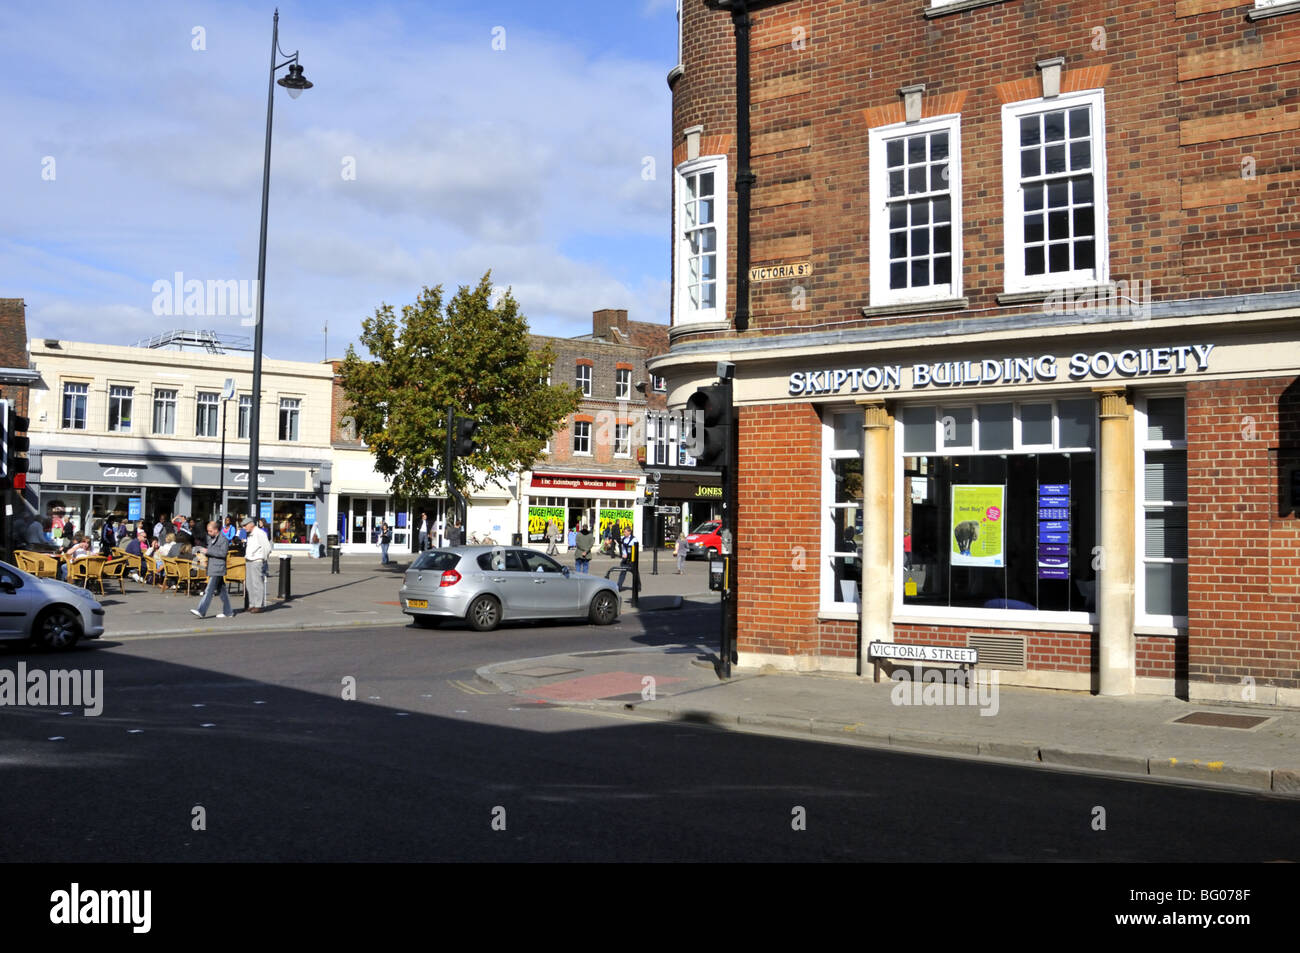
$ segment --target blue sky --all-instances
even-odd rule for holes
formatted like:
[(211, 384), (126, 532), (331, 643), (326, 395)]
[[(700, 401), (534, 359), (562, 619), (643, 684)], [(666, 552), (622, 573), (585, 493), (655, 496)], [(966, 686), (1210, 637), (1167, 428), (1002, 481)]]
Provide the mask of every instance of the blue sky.
[[(411, 304), (422, 285), (472, 285), (489, 268), (498, 287), (510, 286), (537, 333), (570, 335), (588, 332), (593, 309), (626, 307), (634, 319), (667, 322), (670, 177), (670, 95), (664, 78), (677, 57), (674, 0), (564, 0), (557, 2), (435, 0), (369, 4), (280, 2), (280, 46), (300, 53), (306, 76), (316, 85), (295, 101), (276, 89), (266, 286), (266, 354), (314, 361), (326, 357), (323, 327), (329, 325), (329, 356), (339, 356), (377, 306)], [(249, 282), (256, 277), (272, 3), (52, 2), (7, 5), (0, 37), (0, 176), (6, 184), (0, 204), (0, 297), (26, 298), (29, 336), (126, 344), (176, 326), (252, 335), (238, 314), (158, 315), (158, 281)]]

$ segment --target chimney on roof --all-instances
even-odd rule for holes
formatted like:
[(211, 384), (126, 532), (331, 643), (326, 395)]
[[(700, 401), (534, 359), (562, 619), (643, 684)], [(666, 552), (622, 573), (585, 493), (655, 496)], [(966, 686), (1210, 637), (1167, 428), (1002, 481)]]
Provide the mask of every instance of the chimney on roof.
[[(603, 309), (593, 312), (593, 333), (595, 337), (620, 343), (628, 341), (628, 313), (626, 309)], [(617, 330), (617, 334), (611, 333), (611, 329)]]

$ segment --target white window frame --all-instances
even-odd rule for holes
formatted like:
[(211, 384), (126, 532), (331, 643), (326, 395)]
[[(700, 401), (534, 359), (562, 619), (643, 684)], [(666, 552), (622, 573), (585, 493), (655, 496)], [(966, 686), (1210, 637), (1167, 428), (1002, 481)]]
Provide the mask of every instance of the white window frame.
[[(238, 398), (237, 411), (237, 439), (250, 439), (253, 401), (251, 394), (239, 394)], [(355, 422), (353, 428), (355, 432)]]
[[(833, 538), (831, 513), (834, 508), (847, 508), (854, 504), (836, 504), (834, 500), (835, 492), (834, 462), (838, 459), (863, 459), (865, 452), (865, 434), (862, 451), (836, 451), (834, 417), (845, 414), (863, 415), (860, 407), (836, 407), (827, 407), (823, 414), (822, 431), (823, 438), (820, 520), (820, 545), (819, 616), (825, 618), (858, 620), (864, 595), (859, 588), (857, 603), (848, 603), (836, 600), (834, 563), (836, 558), (844, 558), (851, 554), (837, 550), (837, 541)], [(857, 507), (863, 509), (865, 498)]]
[[(577, 456), (591, 456), (592, 422), (574, 420), (572, 434), (572, 455)], [(578, 450), (580, 440), (584, 442), (586, 450)]]
[(590, 364), (579, 363), (575, 365), (575, 385), (580, 392), (585, 397), (591, 397), (593, 392), (593, 366)]
[[(1146, 557), (1145, 521), (1147, 504), (1155, 502), (1146, 500), (1145, 483), (1146, 452), (1177, 451), (1183, 453), (1185, 463), (1187, 458), (1186, 419), (1187, 410), (1186, 391), (1156, 391), (1135, 394), (1134, 408), (1135, 460), (1134, 468), (1135, 480), (1135, 535), (1136, 557), (1134, 561), (1135, 593), (1135, 625), (1170, 630), (1180, 630), (1178, 634), (1186, 634), (1188, 617), (1169, 614), (1151, 614), (1146, 611), (1146, 563), (1161, 563), (1190, 565), (1190, 557)], [(1148, 400), (1161, 398), (1177, 398), (1183, 401), (1184, 424), (1183, 439), (1158, 441), (1147, 439), (1148, 417)], [(1188, 487), (1185, 487), (1183, 502), (1159, 501), (1166, 508), (1180, 507), (1189, 513), (1189, 504), (1186, 498)]]
[(659, 393), (667, 393), (667, 384), (666, 377), (657, 375), (652, 375), (652, 387), (654, 392)]
[[(179, 402), (179, 390), (175, 388), (166, 388), (154, 387), (152, 394), (151, 421), (153, 435), (166, 436), (172, 436), (176, 435), (177, 415), (177, 410)], [(165, 409), (170, 407), (170, 415), (164, 414), (164, 423), (168, 424), (163, 429), (159, 427), (159, 408)]]
[(630, 423), (626, 423), (616, 422), (614, 428), (614, 457), (631, 457)]
[[(110, 433), (132, 433), (134, 420), (134, 387), (130, 385), (123, 385), (109, 384), (108, 389), (106, 430)], [(117, 402), (118, 412), (118, 425), (114, 428), (112, 421), (114, 402)], [(126, 422), (124, 427), (122, 410), (123, 402), (128, 409), (125, 416)]]
[(629, 369), (623, 368), (616, 368), (615, 389), (615, 398), (619, 400), (631, 400), (632, 383), (631, 378), (633, 372)]
[[(219, 437), (220, 392), (197, 391), (195, 399), (195, 437)], [(205, 421), (210, 425), (205, 429), (200, 429)]]
[[(674, 170), (673, 232), (674, 238), (674, 297), (673, 326), (694, 323), (725, 322), (727, 313), (728, 268), (727, 249), (728, 202), (730, 185), (727, 175), (727, 156), (705, 156), (683, 163)], [(690, 308), (686, 263), (689, 244), (683, 230), (682, 202), (686, 193), (685, 178), (711, 170), (715, 175), (714, 194), (715, 202), (713, 224), (716, 230), (716, 294), (714, 308)]]
[[(869, 129), (869, 179), (872, 198), (870, 209), (870, 305), (875, 307), (959, 298), (962, 294), (962, 195), (960, 114), (952, 114), (909, 124), (903, 123)], [(890, 232), (887, 148), (889, 141), (935, 132), (947, 132), (949, 137), (948, 185), (951, 210), (951, 276), (947, 285), (931, 285), (920, 288), (890, 289)]]
[[(280, 397), (277, 434), (280, 442), (301, 442), (302, 399), (298, 397)], [(287, 411), (290, 415), (289, 420), (291, 424), (289, 430), (290, 436), (286, 436), (285, 419), (284, 415)]]
[[(1006, 104), (1002, 108), (1004, 220), (1004, 281), (1006, 293), (1050, 291), (1099, 285), (1109, 282), (1109, 219), (1104, 90), (1096, 89), (1062, 94), (1050, 99), (1038, 99)], [(1091, 109), (1090, 121), (1095, 241), (1093, 269), (1029, 276), (1025, 274), (1024, 209), (1024, 190), (1021, 179), (1020, 120), (1025, 116), (1074, 108), (1085, 105)]]
[[(944, 625), (969, 624), (1021, 630), (1048, 629), (1064, 625), (1064, 631), (1094, 632), (1099, 622), (1098, 611), (1075, 611), (988, 609), (973, 607), (907, 605), (904, 601), (905, 572), (902, 557), (903, 523), (903, 502), (900, 495), (904, 482), (904, 462), (906, 457), (1027, 455), (1039, 453), (1092, 452), (1097, 468), (1093, 505), (1096, 516), (1095, 532), (1099, 541), (1101, 530), (1101, 467), (1099, 415), (1094, 411), (1091, 447), (1059, 446), (1059, 402), (1096, 400), (1095, 395), (1081, 392), (1067, 392), (1050, 395), (1028, 395), (1018, 399), (1009, 395), (976, 399), (953, 393), (948, 399), (908, 402), (907, 407), (934, 406), (936, 411), (934, 451), (905, 451), (905, 426), (900, 406), (895, 419), (893, 474), (894, 498), (891, 516), (896, 553), (892, 597), (893, 621), (914, 624), (929, 621)], [(1013, 446), (1009, 449), (979, 450), (979, 405), (1013, 403)], [(1053, 445), (1021, 445), (1020, 406), (1053, 402)], [(944, 446), (943, 439), (942, 408), (973, 407), (970, 450)], [(834, 494), (833, 473), (830, 478), (829, 493)], [(1079, 558), (1091, 558), (1090, 554), (1080, 553)], [(823, 501), (828, 491), (824, 480)], [(827, 437), (833, 441), (833, 431)]]
[[(84, 431), (88, 429), (88, 416), (90, 383), (85, 381), (64, 381), (62, 385), (60, 416), (60, 429), (67, 430), (79, 430)], [(68, 400), (69, 396), (80, 399), (80, 415), (74, 414), (68, 415)], [(79, 419), (80, 425), (77, 425)]]

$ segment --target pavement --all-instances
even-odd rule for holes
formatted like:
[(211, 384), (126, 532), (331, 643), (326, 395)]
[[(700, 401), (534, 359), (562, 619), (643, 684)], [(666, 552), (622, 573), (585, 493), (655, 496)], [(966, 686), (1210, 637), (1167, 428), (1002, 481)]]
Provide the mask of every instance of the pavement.
[[(716, 726), (720, 728), (977, 759), (1175, 783), (1215, 786), (1300, 799), (1300, 711), (1265, 706), (1207, 705), (1154, 697), (1102, 697), (1085, 693), (1005, 686), (989, 677), (972, 693), (952, 685), (935, 685), (832, 674), (800, 674), (733, 668), (729, 681), (718, 677), (714, 647), (676, 645), (576, 653), (512, 661), (481, 667), (476, 674), (497, 688), (533, 703), (609, 709), (642, 717)], [(1176, 722), (1195, 712), (1260, 718), (1260, 723), (1248, 729)]]
[[(234, 619), (217, 619), (221, 606), (219, 597), (213, 600), (206, 619), (200, 620), (188, 611), (197, 606), (200, 589), (193, 596), (125, 580), (126, 594), (115, 585), (106, 584), (106, 594), (98, 598), (107, 609), (105, 639), (201, 634), (227, 628), (245, 632), (409, 624), (411, 620), (401, 612), (397, 597), (405, 570), (413, 560), (413, 554), (390, 552), (391, 565), (382, 567), (377, 555), (340, 556), (340, 574), (331, 574), (331, 560), (294, 555), (289, 573), (291, 599), (278, 599), (281, 560), (272, 556), (267, 605), (261, 613), (246, 614), (242, 592), (230, 596), (236, 615)], [(707, 560), (688, 560), (685, 575), (674, 575), (675, 559), (661, 552), (658, 576), (651, 575), (652, 562), (648, 555), (644, 560), (639, 608), (631, 606), (631, 577), (626, 578), (622, 592), (622, 614), (678, 608), (684, 598), (718, 602), (718, 597), (707, 590)], [(591, 574), (603, 576), (613, 567), (612, 581), (618, 582), (617, 559), (596, 555), (591, 562)], [(562, 554), (557, 558), (572, 567), (572, 558)]]
[[(523, 659), (482, 666), (476, 674), (487, 683), (526, 702), (605, 709), (636, 717), (689, 722), (722, 728), (845, 743), (1177, 783), (1202, 784), (1300, 799), (1300, 711), (1269, 706), (1192, 704), (1172, 698), (1094, 696), (1086, 693), (1005, 686), (986, 676), (973, 692), (953, 686), (882, 681), (836, 674), (798, 674), (733, 667), (733, 678), (721, 680), (716, 671), (718, 595), (707, 590), (707, 561), (691, 560), (684, 575), (675, 575), (673, 557), (661, 553), (659, 575), (650, 575), (651, 559), (644, 560), (639, 610), (630, 606), (630, 577), (622, 593), (622, 612), (711, 609), (709, 613), (687, 612), (671, 643)], [(330, 559), (293, 558), (290, 573), (292, 599), (274, 599), (261, 614), (247, 615), (237, 594), (235, 619), (215, 619), (219, 600), (204, 621), (188, 613), (198, 598), (128, 582), (125, 596), (111, 589), (100, 601), (107, 607), (105, 640), (170, 637), (231, 629), (242, 632), (407, 625), (396, 596), (412, 554), (398, 554), (390, 567), (381, 567), (376, 556), (342, 556), (340, 574), (330, 573)], [(1177, 722), (1191, 713), (1258, 717), (1261, 723), (1244, 728)], [(597, 576), (617, 567), (617, 559), (596, 556), (590, 567)], [(279, 561), (274, 559), (268, 594), (279, 592)]]

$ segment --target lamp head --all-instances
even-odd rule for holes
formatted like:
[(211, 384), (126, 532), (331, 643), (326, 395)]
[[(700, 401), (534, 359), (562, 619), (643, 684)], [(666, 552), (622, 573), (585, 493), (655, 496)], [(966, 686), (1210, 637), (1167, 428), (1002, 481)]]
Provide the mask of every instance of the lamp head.
[(286, 88), (291, 98), (295, 99), (299, 97), (303, 90), (312, 88), (313, 84), (303, 76), (303, 68), (299, 63), (294, 63), (289, 66), (289, 74), (276, 82)]

